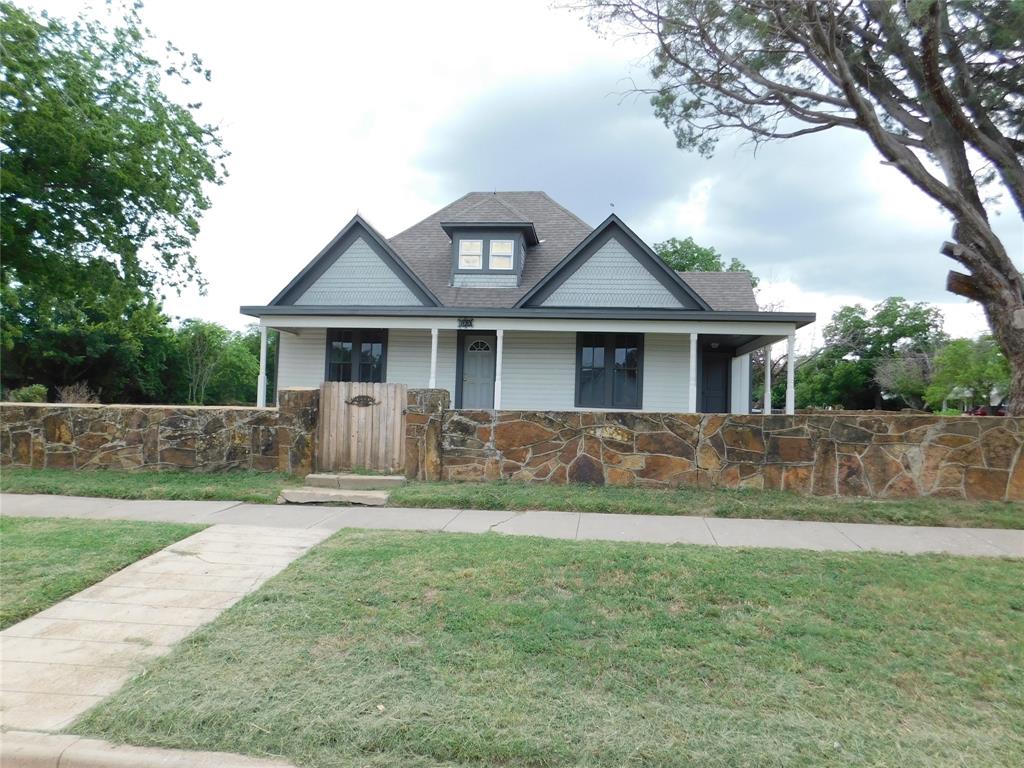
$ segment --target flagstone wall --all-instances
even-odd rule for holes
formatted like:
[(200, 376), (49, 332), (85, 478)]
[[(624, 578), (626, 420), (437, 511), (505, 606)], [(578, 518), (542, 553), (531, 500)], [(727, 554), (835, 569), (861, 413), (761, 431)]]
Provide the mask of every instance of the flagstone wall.
[(319, 395), (318, 389), (281, 389), (277, 408), (107, 405), (0, 403), (0, 466), (73, 469), (171, 469), (208, 472), (242, 469), (307, 474), (313, 470)]
[(558, 483), (575, 482), (628, 486), (667, 487), (683, 486), (782, 489), (805, 495), (898, 498), (926, 496), (997, 500), (1024, 501), (1024, 419), (999, 417), (940, 417), (927, 415), (836, 413), (783, 416), (706, 415), (608, 412), (445, 411), (442, 426), (442, 478), (450, 480), (509, 480)]

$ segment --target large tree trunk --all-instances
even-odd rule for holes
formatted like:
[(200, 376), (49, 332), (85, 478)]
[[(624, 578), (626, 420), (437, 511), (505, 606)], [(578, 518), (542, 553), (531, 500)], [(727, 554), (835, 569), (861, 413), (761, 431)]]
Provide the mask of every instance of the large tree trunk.
[[(1011, 262), (1004, 250), (995, 254), (985, 253), (985, 247), (978, 239), (967, 236), (967, 227), (957, 226), (954, 230), (954, 236), (960, 242), (943, 244), (942, 253), (969, 267), (973, 273), (950, 272), (947, 279), (947, 289), (954, 293), (981, 303), (994, 337), (1010, 366), (1011, 373), (1008, 394), (1008, 415), (1024, 416), (1024, 278)], [(997, 247), (1002, 245), (996, 240)]]

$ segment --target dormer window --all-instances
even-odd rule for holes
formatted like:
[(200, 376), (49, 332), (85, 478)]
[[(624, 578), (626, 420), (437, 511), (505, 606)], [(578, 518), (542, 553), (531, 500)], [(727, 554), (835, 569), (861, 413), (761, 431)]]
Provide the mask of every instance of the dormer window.
[(463, 239), (459, 241), (458, 268), (466, 270), (477, 270), (482, 269), (483, 245), (483, 240), (477, 239)]
[(512, 270), (514, 265), (514, 240), (491, 239), (490, 242), (488, 268), (492, 270)]

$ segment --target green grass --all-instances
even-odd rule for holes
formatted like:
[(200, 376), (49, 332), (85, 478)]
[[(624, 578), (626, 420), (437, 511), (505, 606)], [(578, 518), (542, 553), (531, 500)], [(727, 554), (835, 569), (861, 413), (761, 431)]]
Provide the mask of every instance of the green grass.
[(203, 629), (69, 728), (72, 733), (140, 744), (285, 756), (300, 766), (480, 767), (533, 766), (897, 766), (908, 768), (942, 765), (1019, 766), (1024, 742), (1024, 562), (978, 558), (737, 550), (479, 536), (342, 531)]
[(14, 493), (53, 494), (132, 499), (233, 500), (254, 503), (275, 503), (282, 486), (301, 485), (302, 479), (283, 473), (268, 473), (241, 471), (212, 474), (171, 471), (150, 471), (19, 469), (5, 468), (0, 475), (0, 491)]
[(899, 500), (805, 497), (781, 491), (706, 489), (681, 488), (673, 490), (577, 485), (553, 485), (504, 482), (486, 483), (411, 483), (392, 492), (388, 504), (395, 506), (506, 510), (551, 510), (668, 515), (694, 515), (737, 518), (761, 518), (911, 525), (1024, 528), (1024, 504), (1003, 502), (966, 502), (961, 500), (928, 498)]
[(49, 518), (25, 518), (2, 516), (0, 520), (0, 629), (5, 628), (99, 581), (131, 563), (202, 529), (200, 525)]
[[(913, 525), (1024, 528), (1024, 504), (1001, 502), (968, 502), (951, 499), (872, 500), (804, 497), (782, 491), (771, 491), (679, 488), (674, 490), (576, 485), (554, 485), (505, 482), (483, 483), (438, 482), (434, 483), (410, 483), (392, 492), (389, 502), (392, 506), (506, 510), (547, 509), (569, 511), (833, 521)], [(56, 494), (137, 499), (236, 500), (254, 503), (274, 503), (282, 487), (300, 485), (303, 479), (281, 473), (235, 472), (211, 474), (177, 472), (96, 470), (92, 471), (4, 469), (0, 476), (0, 491), (16, 493)]]

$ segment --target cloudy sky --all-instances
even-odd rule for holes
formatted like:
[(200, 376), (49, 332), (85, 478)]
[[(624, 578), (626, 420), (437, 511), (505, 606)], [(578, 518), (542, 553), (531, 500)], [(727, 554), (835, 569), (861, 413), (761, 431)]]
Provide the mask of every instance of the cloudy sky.
[[(645, 98), (626, 95), (633, 83), (645, 83), (645, 46), (601, 38), (573, 13), (553, 8), (543, 0), (402, 3), (306, 2), (238, 4), (205, 0), (149, 0), (142, 14), (157, 36), (199, 53), (213, 72), (213, 82), (202, 89), (203, 117), (223, 130), (231, 178), (215, 190), (195, 248), (209, 291), (168, 297), (166, 307), (176, 317), (198, 316), (239, 328), (248, 322), (237, 307), (267, 302), (358, 211), (389, 237), (470, 190), (542, 189), (594, 226), (614, 211), (650, 243), (686, 235), (744, 262), (763, 279), (760, 300), (790, 311), (816, 311), (820, 321), (802, 336), (801, 347), (813, 343), (832, 311), (846, 302), (871, 304), (895, 294), (941, 306), (951, 334), (977, 334), (985, 325), (977, 307), (942, 290), (950, 263), (936, 252), (950, 230), (945, 216), (895, 171), (880, 164), (867, 140), (852, 132), (832, 132), (753, 150), (736, 139), (725, 139), (711, 161), (677, 149), (671, 134), (654, 116)], [(1024, 225), (1008, 207), (998, 226), (1018, 265), (1024, 251)], [(61, 16), (78, 12), (82, 4), (55, 0), (42, 6)]]

